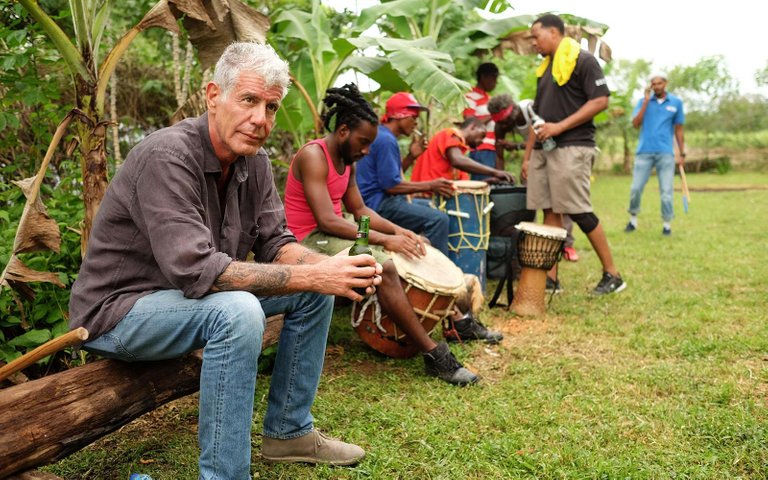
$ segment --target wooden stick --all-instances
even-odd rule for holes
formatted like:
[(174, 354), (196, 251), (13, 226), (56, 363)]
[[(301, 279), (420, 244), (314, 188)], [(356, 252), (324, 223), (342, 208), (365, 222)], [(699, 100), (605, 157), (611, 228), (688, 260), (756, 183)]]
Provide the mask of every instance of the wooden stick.
[(690, 195), (689, 191), (685, 174), (684, 166), (683, 165), (679, 165), (679, 171), (681, 176), (682, 184), (682, 188), (683, 194), (687, 197), (689, 202), (690, 202)]
[(681, 178), (682, 185), (683, 201), (684, 211), (687, 215), (688, 211), (688, 207), (690, 200), (690, 195), (685, 174), (684, 167), (682, 164), (678, 164), (679, 171)]
[(82, 343), (87, 340), (89, 335), (87, 329), (80, 327), (64, 334), (41, 345), (32, 351), (25, 354), (15, 360), (0, 368), (0, 383), (14, 373), (23, 369), (33, 364), (39, 360), (47, 356), (57, 352), (65, 348)]

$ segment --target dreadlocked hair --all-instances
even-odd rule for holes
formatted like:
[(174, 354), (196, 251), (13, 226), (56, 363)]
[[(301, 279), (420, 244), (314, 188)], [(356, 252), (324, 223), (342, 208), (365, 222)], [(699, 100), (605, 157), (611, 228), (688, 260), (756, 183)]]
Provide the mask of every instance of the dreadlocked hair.
[[(378, 125), (378, 119), (372, 107), (361, 94), (355, 84), (350, 83), (338, 88), (331, 88), (326, 91), (326, 97), (322, 100), (326, 107), (322, 117), (324, 126), (330, 132), (337, 130), (342, 124), (346, 124), (350, 129), (354, 129), (363, 121), (367, 121), (374, 125)], [(331, 123), (334, 116), (336, 120), (335, 124), (331, 127)]]

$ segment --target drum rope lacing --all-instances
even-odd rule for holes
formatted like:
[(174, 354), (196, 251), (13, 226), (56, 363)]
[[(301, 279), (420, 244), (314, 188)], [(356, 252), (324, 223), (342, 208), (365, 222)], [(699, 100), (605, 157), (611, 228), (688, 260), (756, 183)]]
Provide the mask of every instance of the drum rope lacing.
[[(365, 301), (361, 302), (359, 311), (356, 318), (353, 308), (351, 312), (351, 326), (354, 328), (358, 327), (363, 321), (367, 309), (373, 306), (372, 321), (379, 331), (386, 334), (387, 330), (382, 326), (381, 322), (382, 316), (381, 311), (381, 307), (376, 294), (373, 294), (365, 299)], [(430, 318), (438, 323), (447, 317), (452, 310), (455, 303), (455, 299), (451, 300), (446, 310), (430, 312), (438, 298), (438, 295), (433, 295), (428, 305), (423, 309), (412, 306), (412, 310), (417, 314), (419, 322), (422, 324), (425, 318)], [(411, 287), (410, 283), (403, 291), (407, 294)], [(427, 334), (431, 334), (435, 327), (433, 327)]]
[(373, 306), (372, 322), (376, 325), (377, 329), (383, 333), (386, 333), (386, 329), (381, 326), (381, 308), (376, 293), (366, 298), (362, 303), (356, 319), (353, 308), (351, 314), (351, 324), (353, 328), (358, 327), (364, 319), (365, 312), (372, 304)]
[[(448, 246), (450, 251), (457, 252), (463, 248), (467, 248), (476, 251), (483, 250), (487, 250), (491, 231), (486, 228), (489, 209), (486, 205), (484, 209), (478, 199), (478, 195), (473, 195), (472, 199), (475, 205), (475, 211), (478, 215), (479, 224), (477, 229), (481, 230), (477, 233), (469, 233), (464, 230), (464, 223), (460, 215), (457, 214), (458, 232), (449, 233), (449, 240), (453, 237), (458, 237), (458, 242), (455, 247), (450, 240)], [(439, 201), (438, 209), (445, 212), (447, 208), (447, 197), (441, 197)], [(480, 239), (476, 246), (469, 240), (473, 238)], [(458, 199), (456, 205), (457, 211), (460, 207)]]

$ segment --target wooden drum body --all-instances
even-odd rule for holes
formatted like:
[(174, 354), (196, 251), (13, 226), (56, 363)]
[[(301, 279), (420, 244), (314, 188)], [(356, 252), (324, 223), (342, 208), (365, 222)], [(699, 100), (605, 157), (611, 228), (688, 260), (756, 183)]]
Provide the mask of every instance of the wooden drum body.
[(512, 308), (517, 315), (540, 315), (545, 313), (545, 302), (546, 278), (547, 272), (560, 260), (567, 233), (566, 229), (527, 222), (522, 222), (515, 227), (519, 230), (518, 243), (518, 259), (522, 268), (520, 278), (513, 302)]
[[(425, 331), (430, 335), (438, 323), (451, 314), (457, 296), (466, 291), (464, 275), (461, 270), (439, 251), (426, 244), (427, 255), (419, 259), (411, 260), (397, 253), (391, 254), (410, 304)], [(418, 348), (380, 307), (376, 294), (352, 305), (352, 326), (364, 342), (376, 351), (394, 358), (410, 358), (418, 354)]]

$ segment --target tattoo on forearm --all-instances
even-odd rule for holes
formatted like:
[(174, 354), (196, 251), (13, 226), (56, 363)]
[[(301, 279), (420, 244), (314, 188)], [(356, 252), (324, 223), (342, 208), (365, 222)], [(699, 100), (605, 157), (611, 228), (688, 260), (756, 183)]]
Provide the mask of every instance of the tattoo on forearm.
[(288, 293), (287, 285), (291, 277), (291, 270), (285, 265), (245, 263), (241, 262), (232, 262), (222, 274), (215, 280), (214, 291), (233, 291), (238, 290), (247, 291), (257, 295), (278, 295)]
[(301, 255), (298, 259), (296, 263), (299, 265), (305, 264), (306, 262), (307, 257), (308, 257), (314, 253), (310, 250), (306, 249)]

